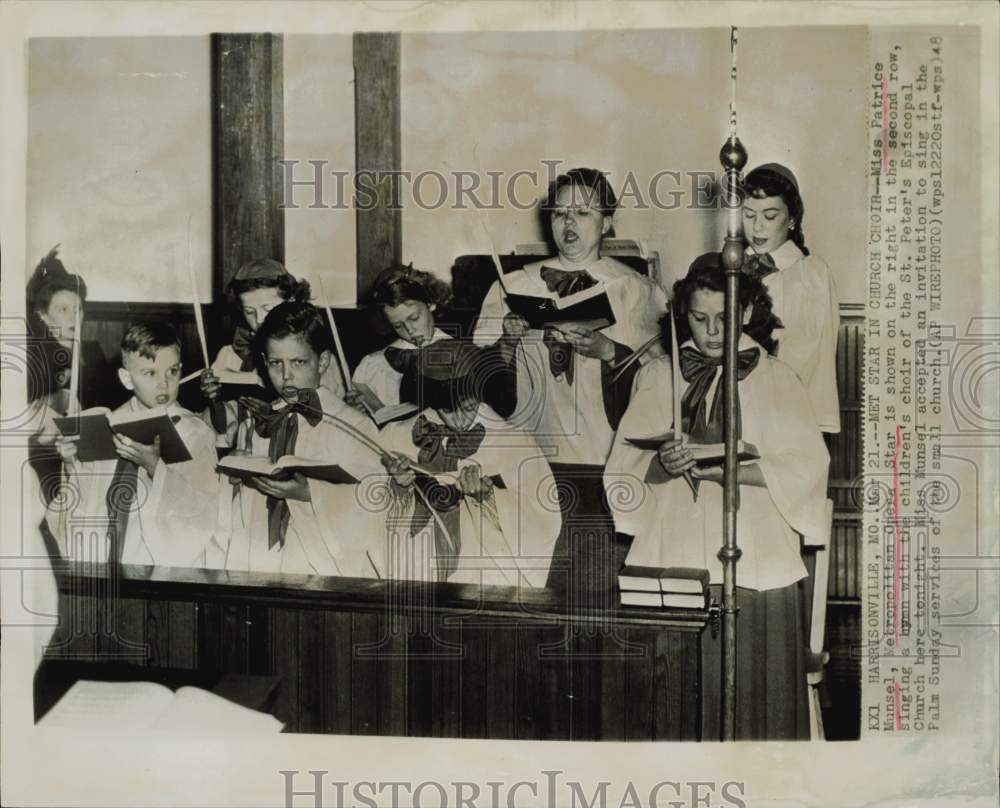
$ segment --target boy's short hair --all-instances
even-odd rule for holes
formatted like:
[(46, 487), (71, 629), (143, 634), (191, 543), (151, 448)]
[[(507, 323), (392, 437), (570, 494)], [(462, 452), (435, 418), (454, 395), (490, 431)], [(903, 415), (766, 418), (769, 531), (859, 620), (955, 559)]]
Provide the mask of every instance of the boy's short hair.
[(269, 312), (254, 336), (255, 353), (266, 355), (268, 341), (292, 336), (302, 338), (318, 355), (331, 349), (332, 339), (323, 316), (315, 306), (305, 302), (288, 301), (277, 306)]
[(166, 322), (160, 321), (148, 321), (132, 324), (126, 331), (121, 340), (121, 349), (123, 365), (126, 354), (136, 354), (147, 359), (154, 360), (159, 349), (173, 347), (177, 349), (179, 355), (181, 351), (181, 345), (179, 337), (173, 326)]

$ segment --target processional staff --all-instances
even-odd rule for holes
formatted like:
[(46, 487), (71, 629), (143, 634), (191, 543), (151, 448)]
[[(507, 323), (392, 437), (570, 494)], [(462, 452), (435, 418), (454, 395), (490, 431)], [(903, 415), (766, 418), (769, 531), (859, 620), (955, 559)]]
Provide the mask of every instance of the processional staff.
[(736, 135), (736, 65), (737, 29), (734, 25), (731, 29), (731, 71), (730, 134), (720, 152), (720, 160), (726, 174), (723, 182), (724, 202), (727, 209), (727, 233), (722, 253), (722, 262), (726, 273), (723, 372), (725, 454), (723, 472), (723, 542), (718, 555), (723, 567), (722, 635), (722, 740), (735, 740), (737, 623), (736, 568), (741, 552), (737, 544), (737, 515), (740, 505), (738, 475), (738, 421), (739, 405), (737, 383), (738, 345), (742, 320), (738, 292), (744, 254), (741, 203), (741, 172), (748, 160), (747, 152)]

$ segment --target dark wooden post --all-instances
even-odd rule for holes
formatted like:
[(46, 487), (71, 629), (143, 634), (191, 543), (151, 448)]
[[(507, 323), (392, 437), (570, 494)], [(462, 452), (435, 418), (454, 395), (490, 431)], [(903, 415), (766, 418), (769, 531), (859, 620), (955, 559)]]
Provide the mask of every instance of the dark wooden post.
[(353, 37), (353, 55), (355, 79), (355, 107), (356, 179), (357, 189), (356, 224), (357, 286), (359, 299), (368, 291), (376, 275), (387, 266), (401, 261), (401, 215), (397, 176), (401, 163), (400, 87), (400, 35), (396, 33), (355, 33)]
[(255, 257), (269, 257), (284, 262), (284, 217), (281, 205), (282, 180), (280, 160), (283, 155), (283, 93), (282, 36), (272, 34), (213, 34), (211, 42), (212, 60), (214, 260), (213, 289), (216, 300), (220, 300), (227, 284), (242, 263)]

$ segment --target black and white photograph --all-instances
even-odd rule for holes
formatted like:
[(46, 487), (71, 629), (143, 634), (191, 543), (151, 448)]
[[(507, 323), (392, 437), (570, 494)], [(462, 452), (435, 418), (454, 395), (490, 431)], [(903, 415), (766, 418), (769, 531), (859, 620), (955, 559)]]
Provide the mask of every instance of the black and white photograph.
[[(165, 4), (10, 3), (0, 11), (10, 21), (3, 205), (4, 770), (18, 770), (17, 804), (408, 805), (853, 805), (884, 797), (931, 805), (988, 805), (995, 797), (1000, 562), (995, 539), (997, 371), (996, 205), (996, 12), (985, 4), (952, 4), (971, 23), (894, 21), (891, 6), (838, 19), (829, 4), (729, 4), (693, 9), (664, 4), (549, 3), (519, 15), (498, 5), (236, 3)], [(46, 765), (67, 771), (65, 783), (37, 782)], [(967, 790), (933, 769), (952, 764)], [(983, 746), (963, 758), (957, 736)]]

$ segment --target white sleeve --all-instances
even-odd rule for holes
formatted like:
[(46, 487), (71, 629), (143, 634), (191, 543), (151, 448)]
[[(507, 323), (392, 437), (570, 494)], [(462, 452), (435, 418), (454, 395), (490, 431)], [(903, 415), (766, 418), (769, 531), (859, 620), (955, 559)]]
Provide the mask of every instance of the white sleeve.
[(184, 438), (192, 455), (192, 460), (168, 465), (159, 460), (149, 487), (148, 501), (140, 506), (143, 521), (143, 538), (156, 564), (168, 566), (192, 566), (216, 533), (219, 512), (220, 478), (215, 469), (217, 455), (212, 430), (197, 428)]
[(473, 339), (476, 345), (492, 345), (503, 333), (503, 321), (508, 311), (502, 295), (500, 284), (495, 281), (484, 299), (476, 324)]
[(645, 481), (646, 472), (655, 455), (654, 451), (641, 449), (628, 443), (625, 438), (647, 437), (665, 433), (673, 428), (672, 403), (673, 391), (669, 360), (665, 358), (645, 365), (636, 376), (629, 405), (619, 425), (604, 473), (604, 485), (610, 508), (614, 517), (616, 531), (636, 537), (660, 528), (647, 523), (656, 516), (655, 493)]

